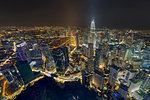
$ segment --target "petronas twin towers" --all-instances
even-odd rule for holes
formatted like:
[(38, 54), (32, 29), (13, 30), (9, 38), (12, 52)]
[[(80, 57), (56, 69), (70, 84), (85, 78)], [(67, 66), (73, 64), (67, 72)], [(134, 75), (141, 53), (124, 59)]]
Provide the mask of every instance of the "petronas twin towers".
[(96, 48), (96, 43), (97, 39), (96, 41), (97, 37), (95, 24), (95, 20), (93, 18), (92, 20), (90, 30), (89, 38), (88, 42), (91, 43), (93, 43), (94, 48)]

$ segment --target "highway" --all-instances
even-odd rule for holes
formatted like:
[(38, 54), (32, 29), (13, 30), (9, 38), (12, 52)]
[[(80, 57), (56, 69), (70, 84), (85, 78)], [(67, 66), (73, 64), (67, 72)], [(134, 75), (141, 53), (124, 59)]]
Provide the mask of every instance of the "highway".
[[(76, 78), (81, 79), (82, 77), (81, 78), (81, 73), (80, 72), (78, 73), (72, 74), (68, 77), (69, 76), (62, 76), (54, 77), (54, 79), (58, 81), (63, 83), (69, 81), (76, 81)], [(42, 71), (40, 71), (41, 73), (49, 77), (51, 77), (51, 74), (55, 74), (56, 72)], [(32, 69), (32, 71), (39, 72), (39, 70)]]

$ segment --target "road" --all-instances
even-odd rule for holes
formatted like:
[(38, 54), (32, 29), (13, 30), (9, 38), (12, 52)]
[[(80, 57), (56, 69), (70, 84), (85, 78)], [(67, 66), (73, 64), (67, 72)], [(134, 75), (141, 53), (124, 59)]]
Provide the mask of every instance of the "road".
[[(69, 81), (76, 81), (76, 78), (81, 79), (82, 77), (80, 72), (78, 73), (72, 74), (69, 76), (64, 76), (54, 77), (54, 79), (60, 82), (64, 82), (62, 83)], [(57, 72), (54, 72), (50, 71), (52, 72), (48, 71), (40, 71), (41, 73), (49, 77), (51, 77), (51, 74), (55, 74)], [(32, 69), (32, 71), (39, 72), (39, 70)]]
[(42, 77), (39, 77), (33, 80), (29, 83), (25, 85), (22, 85), (20, 89), (13, 93), (12, 95), (8, 96), (4, 95), (6, 94), (5, 91), (5, 86), (7, 81), (5, 81), (3, 85), (2, 96), (6, 98), (7, 99), (12, 99), (18, 95), (24, 90), (25, 90), (25, 89), (29, 84), (33, 84), (44, 77), (45, 76), (40, 76)]
[(16, 53), (15, 51), (12, 55), (3, 62), (0, 64), (0, 66), (2, 66), (6, 64), (8, 60), (9, 62), (10, 60), (8, 59), (11, 59), (13, 55), (17, 54)]

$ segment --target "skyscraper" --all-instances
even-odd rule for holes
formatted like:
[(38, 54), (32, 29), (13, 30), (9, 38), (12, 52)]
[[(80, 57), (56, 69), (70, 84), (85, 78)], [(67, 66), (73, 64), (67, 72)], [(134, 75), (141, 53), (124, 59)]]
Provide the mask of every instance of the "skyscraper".
[(96, 66), (94, 67), (99, 67), (100, 59), (100, 49), (96, 49), (95, 52), (95, 62)]
[(76, 35), (76, 44), (77, 50), (79, 47), (79, 37), (77, 33)]
[(54, 49), (52, 52), (53, 57), (56, 65), (56, 69), (58, 73), (63, 73), (64, 71), (64, 57), (65, 59), (63, 52), (59, 49)]
[(105, 77), (103, 73), (97, 70), (94, 70), (92, 82), (95, 86), (101, 89), (105, 88), (104, 87), (104, 81)]
[(129, 87), (129, 91), (131, 92), (135, 92), (133, 91), (139, 90), (140, 87), (142, 83), (142, 80), (140, 79), (133, 78), (129, 80), (130, 84)]
[(137, 72), (136, 70), (127, 70), (125, 76), (125, 81), (127, 81), (128, 82), (130, 78), (131, 80), (134, 76), (135, 78), (135, 76)]
[(17, 51), (21, 59), (21, 61), (23, 61), (27, 60), (29, 63), (31, 61), (30, 54), (28, 47), (26, 42), (22, 42), (24, 43), (17, 44)]
[(69, 56), (68, 51), (68, 47), (64, 46), (65, 47), (60, 47), (62, 52), (64, 56), (65, 67), (68, 67), (69, 63)]
[(82, 85), (87, 86), (91, 85), (89, 84), (91, 76), (90, 75), (86, 70), (82, 70), (81, 73), (82, 71)]
[(5, 70), (1, 71), (5, 78), (9, 83), (12, 83), (14, 80), (10, 73), (6, 68)]
[(88, 58), (92, 58), (93, 56), (93, 43), (88, 43)]
[(37, 44), (33, 44), (33, 50), (31, 52), (31, 56), (32, 60), (42, 59), (42, 54), (40, 49), (38, 45)]
[(141, 86), (143, 90), (149, 90), (150, 88), (150, 74), (148, 74), (145, 76), (145, 80), (144, 78), (143, 82), (142, 86)]
[(83, 55), (87, 57), (88, 55), (88, 48), (84, 45), (86, 44), (82, 44), (82, 51)]
[(97, 36), (96, 32), (95, 21), (96, 20), (92, 19), (90, 30), (89, 41), (87, 42), (92, 43), (93, 43), (94, 49), (96, 46), (96, 40)]
[(47, 48), (49, 48), (48, 45), (44, 44), (43, 46), (42, 44), (42, 58), (45, 64), (45, 66), (44, 67), (48, 70), (50, 70), (54, 68), (55, 66), (55, 64), (54, 59), (52, 55), (52, 51)]
[(123, 96), (125, 100), (128, 93), (128, 89), (129, 87), (125, 85), (124, 85), (121, 83), (118, 90), (118, 93), (121, 94), (122, 98)]
[(20, 74), (20, 76), (21, 76), (24, 83), (25, 84), (31, 81), (37, 77), (41, 75), (41, 73), (32, 72), (32, 71), (28, 62), (26, 61), (18, 61), (16, 64), (16, 66)]
[(120, 68), (115, 65), (111, 65), (110, 69), (110, 73), (109, 80), (110, 86), (111, 84), (113, 88), (117, 80), (118, 73), (120, 69)]

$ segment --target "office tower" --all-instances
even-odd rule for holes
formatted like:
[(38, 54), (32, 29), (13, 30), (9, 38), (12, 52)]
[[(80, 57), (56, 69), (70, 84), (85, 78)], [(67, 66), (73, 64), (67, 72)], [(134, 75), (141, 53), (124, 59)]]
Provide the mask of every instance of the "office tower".
[(10, 72), (15, 81), (18, 80), (20, 80), (20, 78), (18, 74), (17, 70), (13, 63), (10, 63), (5, 66), (8, 68), (9, 68), (9, 72)]
[(31, 52), (31, 59), (34, 60), (40, 60), (41, 59), (42, 61), (42, 53), (38, 45), (37, 44), (33, 44), (33, 50)]
[(87, 57), (87, 51), (88, 53), (87, 49), (88, 50), (86, 46), (84, 45), (86, 44), (82, 44), (82, 51), (83, 55)]
[(118, 90), (118, 93), (121, 94), (122, 98), (123, 96), (125, 100), (128, 93), (128, 89), (129, 87), (121, 83)]
[(65, 69), (64, 62), (64, 57), (63, 52), (59, 49), (54, 49), (52, 52), (53, 57), (56, 65), (56, 69), (58, 73), (64, 73)]
[(93, 43), (94, 48), (96, 48), (97, 35), (96, 32), (95, 21), (96, 20), (92, 19), (90, 30), (89, 39), (88, 43)]
[(130, 81), (128, 80), (134, 78), (137, 72), (136, 70), (126, 70), (125, 79), (126, 82)]
[(139, 100), (143, 100), (144, 96), (148, 93), (147, 92), (142, 90), (142, 89), (139, 88), (139, 89), (132, 92), (131, 92), (136, 99)]
[(45, 69), (50, 70), (54, 68), (55, 66), (55, 62), (52, 54), (52, 50), (49, 50), (49, 49), (48, 45), (44, 44), (43, 46), (42, 44), (42, 58), (45, 65), (44, 68), (47, 68)]
[(88, 58), (92, 58), (93, 56), (93, 43), (88, 43)]
[(24, 43), (17, 44), (17, 51), (21, 59), (21, 61), (26, 61), (26, 59), (29, 63), (31, 60), (30, 53), (26, 42), (22, 42)]
[(69, 56), (68, 51), (68, 47), (64, 46), (65, 47), (60, 47), (61, 50), (63, 54), (64, 58), (65, 68), (68, 67), (69, 63)]
[(147, 74), (143, 80), (143, 82), (141, 86), (142, 89), (146, 91), (150, 89), (150, 74)]
[(101, 72), (97, 70), (94, 70), (92, 81), (93, 84), (97, 87), (101, 89), (105, 88), (104, 87), (104, 83), (105, 75)]
[(38, 77), (42, 75), (41, 74), (40, 72), (36, 73), (38, 72), (32, 72), (32, 71), (28, 62), (26, 61), (18, 61), (15, 66), (16, 66), (22, 79), (24, 83), (25, 84), (29, 83), (29, 82)]
[(88, 59), (87, 63), (87, 67), (89, 72), (93, 73), (93, 72), (95, 68), (94, 69), (95, 63), (96, 62), (92, 59)]
[(76, 46), (78, 50), (79, 48), (79, 37), (77, 33), (76, 35)]
[(131, 60), (133, 55), (133, 50), (131, 49), (127, 49), (125, 55), (124, 60)]
[(85, 59), (82, 59), (81, 66), (82, 70), (85, 70), (86, 68), (86, 64), (84, 60)]
[(150, 71), (149, 69), (144, 69), (140, 71), (136, 76), (136, 78), (144, 80), (147, 76), (148, 77), (150, 76), (148, 75)]
[(117, 80), (118, 73), (120, 69), (120, 68), (115, 65), (111, 65), (110, 67), (110, 71), (109, 80), (110, 86), (111, 84), (113, 88)]
[(9, 64), (3, 66), (4, 70), (6, 68), (8, 70), (10, 74), (13, 79), (13, 84), (15, 84), (19, 86), (19, 85), (23, 85), (21, 84), (23, 83), (21, 78), (18, 73), (17, 69), (12, 62), (11, 63), (7, 63)]
[(142, 47), (144, 44), (144, 42), (138, 42), (136, 46), (135, 51), (140, 51)]
[(140, 87), (142, 83), (142, 80), (140, 79), (133, 78), (129, 80), (130, 84), (129, 87), (129, 91), (131, 92), (135, 92), (133, 91), (139, 90)]
[(14, 80), (12, 76), (8, 70), (6, 69), (1, 71), (7, 81), (10, 83), (14, 82)]
[(38, 50), (39, 48), (38, 44), (36, 43), (34, 43), (33, 46), (33, 50)]
[(91, 85), (90, 84), (90, 79), (91, 77), (87, 71), (88, 70), (84, 70), (80, 71), (82, 72), (82, 85), (87, 86)]
[(96, 49), (95, 52), (95, 60), (96, 66), (94, 67), (99, 67), (100, 59), (100, 49)]

